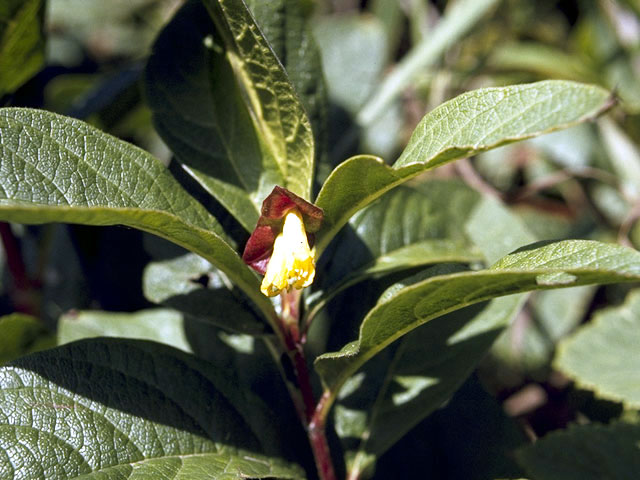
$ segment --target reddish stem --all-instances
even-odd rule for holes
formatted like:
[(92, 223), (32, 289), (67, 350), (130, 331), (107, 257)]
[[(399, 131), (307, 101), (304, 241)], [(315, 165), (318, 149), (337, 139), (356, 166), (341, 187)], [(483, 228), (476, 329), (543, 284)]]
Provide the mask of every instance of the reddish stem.
[(294, 291), (289, 293), (282, 293), (282, 300), (283, 310), (280, 324), (283, 332), (284, 347), (292, 361), (300, 393), (304, 407), (304, 413), (300, 415), (306, 429), (320, 479), (325, 480), (336, 480), (325, 432), (324, 403), (328, 399), (328, 395), (323, 395), (317, 405), (314, 396), (311, 381), (299, 329), (299, 309), (300, 291)]
[(308, 434), (314, 455), (318, 472), (322, 480), (335, 480), (336, 478), (334, 469), (326, 436), (324, 410), (325, 404), (329, 399), (329, 395), (326, 391), (321, 397), (317, 405), (314, 413), (308, 426)]

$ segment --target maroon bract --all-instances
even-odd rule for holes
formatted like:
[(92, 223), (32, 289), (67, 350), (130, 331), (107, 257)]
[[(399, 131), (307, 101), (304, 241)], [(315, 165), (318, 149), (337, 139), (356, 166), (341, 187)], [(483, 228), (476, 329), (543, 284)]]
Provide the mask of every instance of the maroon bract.
[(318, 231), (323, 221), (323, 210), (286, 189), (277, 185), (263, 202), (259, 220), (246, 245), (242, 257), (243, 261), (259, 273), (264, 275), (273, 251), (273, 245), (277, 236), (281, 233), (285, 216), (291, 209), (297, 209), (301, 214), (306, 232), (309, 245), (313, 247), (314, 239), (314, 233)]

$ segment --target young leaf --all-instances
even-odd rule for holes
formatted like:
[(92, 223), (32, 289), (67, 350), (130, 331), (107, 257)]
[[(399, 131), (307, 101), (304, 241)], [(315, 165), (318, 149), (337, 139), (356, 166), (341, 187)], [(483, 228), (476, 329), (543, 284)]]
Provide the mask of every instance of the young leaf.
[(306, 199), (310, 199), (314, 162), (314, 143), (311, 125), (306, 113), (282, 65), (276, 56), (267, 40), (263, 35), (245, 3), (241, 0), (203, 0), (210, 13), (226, 46), (226, 56), (233, 69), (242, 89), (261, 141), (266, 147), (279, 166), (280, 173), (284, 176), (286, 188)]
[(448, 162), (507, 144), (533, 137), (592, 119), (612, 105), (610, 93), (598, 87), (566, 81), (545, 81), (530, 84), (482, 89), (463, 94), (439, 106), (425, 116), (415, 130), (405, 150), (393, 166), (385, 165), (379, 158), (368, 156), (356, 156), (342, 163), (333, 171), (323, 186), (315, 203), (325, 211), (325, 226), (318, 236), (317, 248), (320, 253), (337, 232), (354, 213), (387, 191), (420, 173)]
[(209, 323), (234, 332), (256, 335), (265, 334), (266, 324), (250, 310), (242, 296), (231, 288), (229, 279), (202, 257), (192, 254), (187, 254), (173, 259), (151, 263), (146, 267), (143, 278), (143, 289), (145, 296), (149, 301), (178, 310), (190, 318)]
[(443, 314), (474, 303), (500, 296), (540, 289), (558, 288), (588, 284), (638, 281), (640, 277), (640, 252), (620, 246), (589, 241), (573, 240), (548, 244), (543, 246), (535, 245), (524, 248), (505, 257), (487, 270), (438, 275), (437, 268), (434, 275), (404, 288), (395, 288), (383, 296), (362, 322), (358, 340), (347, 345), (340, 351), (322, 355), (316, 359), (316, 367), (322, 377), (326, 387), (335, 395), (337, 389), (368, 360), (385, 347), (415, 328)]
[(640, 469), (640, 451), (638, 447), (640, 440), (640, 426), (618, 422), (610, 425), (593, 424), (573, 426), (566, 430), (549, 434), (531, 445), (516, 452), (516, 458), (533, 479), (540, 480), (600, 480), (604, 479), (619, 480), (634, 478)]
[(219, 224), (203, 207), (184, 191), (161, 163), (144, 151), (104, 133), (80, 121), (46, 112), (27, 109), (7, 108), (0, 110), (0, 219), (20, 223), (64, 222), (97, 225), (123, 224), (158, 235), (201, 255), (224, 272), (255, 301), (266, 314), (273, 308), (260, 294), (258, 280), (227, 241)]
[(637, 346), (640, 345), (640, 290), (635, 290), (627, 298), (624, 304), (618, 307), (606, 309), (595, 314), (592, 322), (586, 325), (573, 335), (560, 343), (554, 364), (555, 368), (576, 381), (579, 386), (593, 391), (600, 397), (620, 402), (631, 408), (640, 408), (640, 372)]
[(283, 461), (277, 454), (278, 435), (269, 417), (264, 418), (257, 406), (260, 401), (247, 392), (240, 392), (208, 364), (177, 350), (149, 342), (103, 339), (78, 342), (24, 358), (0, 369), (0, 470), (2, 477), (11, 480), (41, 478), (121, 478), (144, 477), (170, 480), (177, 477), (193, 479), (228, 478), (305, 478), (299, 466)]
[(4, 0), (0, 5), (0, 97), (15, 90), (40, 70), (44, 63), (45, 43), (43, 31), (45, 4), (44, 0)]

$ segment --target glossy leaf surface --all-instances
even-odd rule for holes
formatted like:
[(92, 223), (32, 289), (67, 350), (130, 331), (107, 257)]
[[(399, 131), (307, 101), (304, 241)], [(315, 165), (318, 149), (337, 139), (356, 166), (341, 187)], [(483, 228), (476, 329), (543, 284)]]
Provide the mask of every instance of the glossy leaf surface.
[(267, 325), (255, 315), (238, 291), (232, 288), (227, 277), (200, 256), (193, 254), (187, 254), (173, 259), (150, 263), (145, 270), (143, 278), (143, 290), (147, 299), (154, 303), (175, 309), (193, 319), (206, 322), (231, 331), (256, 335), (265, 333)]
[(148, 309), (132, 313), (124, 312), (90, 311), (75, 311), (65, 314), (59, 319), (57, 333), (59, 345), (73, 342), (79, 340), (98, 337), (114, 337), (147, 340), (165, 344), (190, 353), (191, 349), (185, 337), (183, 316), (179, 312), (167, 309)]

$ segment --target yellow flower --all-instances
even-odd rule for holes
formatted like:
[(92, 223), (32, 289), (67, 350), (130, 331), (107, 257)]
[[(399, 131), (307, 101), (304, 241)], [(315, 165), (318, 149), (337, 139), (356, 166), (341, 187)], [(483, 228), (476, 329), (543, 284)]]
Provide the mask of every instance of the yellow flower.
[(309, 248), (307, 237), (302, 217), (299, 211), (294, 208), (286, 213), (282, 230), (275, 240), (271, 257), (268, 263), (263, 281), (261, 285), (261, 290), (264, 295), (271, 297), (278, 295), (283, 290), (290, 291), (292, 287), (299, 289), (309, 286), (313, 281), (315, 274), (314, 250)]

